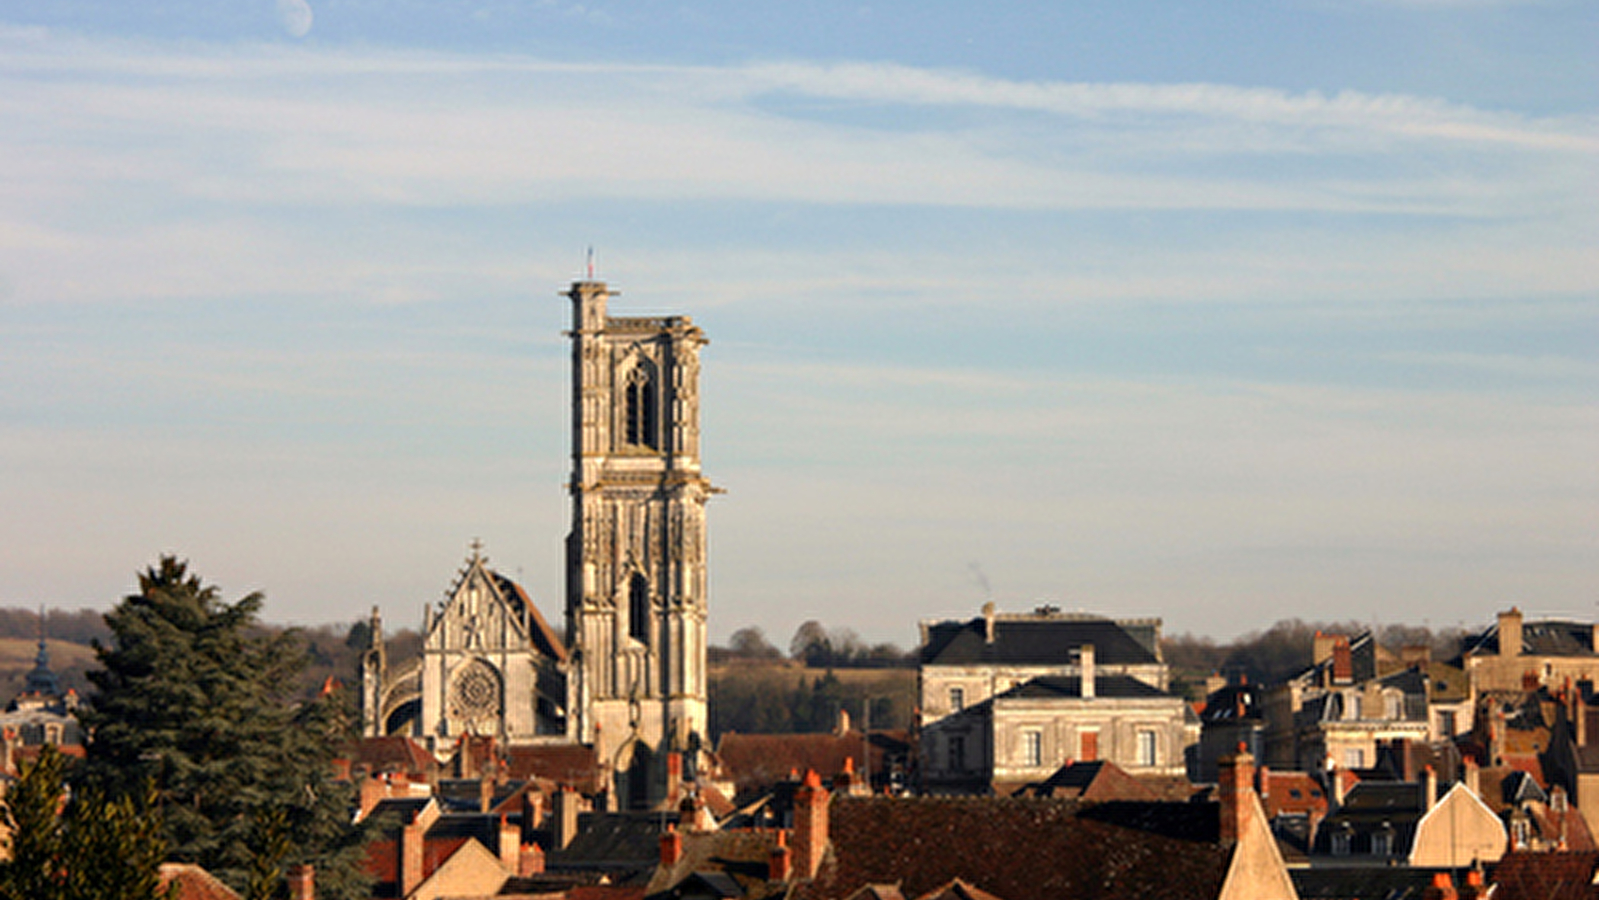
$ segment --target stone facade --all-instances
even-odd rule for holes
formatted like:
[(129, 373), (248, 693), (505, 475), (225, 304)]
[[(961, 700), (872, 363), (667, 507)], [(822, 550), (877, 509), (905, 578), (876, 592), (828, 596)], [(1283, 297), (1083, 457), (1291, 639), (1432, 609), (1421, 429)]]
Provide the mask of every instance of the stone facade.
[(1068, 761), (1108, 760), (1133, 774), (1182, 775), (1185, 770), (1185, 749), (1198, 738), (1198, 722), (1184, 700), (1166, 691), (1170, 672), (1159, 654), (1159, 620), (1119, 620), (1043, 609), (1027, 614), (1000, 614), (989, 604), (980, 618), (968, 621), (924, 622), (919, 680), (922, 715), (920, 781), (924, 790), (942, 793), (981, 792), (1043, 780)]
[(707, 596), (705, 502), (715, 491), (700, 470), (699, 350), (708, 341), (688, 317), (611, 317), (606, 310), (612, 293), (603, 281), (574, 282), (566, 295), (572, 302), (572, 521), (566, 557), (566, 644), (557, 638), (522, 587), (489, 569), (477, 545), (442, 603), (426, 610), (421, 658), (389, 661), (384, 646), (381, 622), (374, 608), (370, 647), (363, 660), (363, 732), (370, 737), (401, 734), (416, 737), (440, 754), (463, 735), (494, 738), (502, 745), (573, 741), (593, 747), (617, 807), (644, 809), (668, 797), (668, 773), (692, 778), (707, 744)]
[(667, 754), (678, 754), (691, 775), (707, 740), (705, 503), (714, 490), (700, 468), (699, 350), (708, 341), (688, 317), (611, 317), (606, 310), (611, 293), (604, 282), (575, 282), (567, 295), (572, 303), (572, 525), (568, 543), (566, 619), (572, 657), (569, 680), (572, 737), (595, 746), (601, 761), (614, 771), (620, 804), (634, 808), (652, 805), (666, 795)]
[(464, 735), (492, 737), (504, 745), (566, 738), (566, 650), (521, 586), (490, 569), (476, 544), (443, 603), (424, 611), (422, 656), (391, 668), (384, 652), (381, 621), (375, 608), (371, 623), (372, 643), (363, 660), (363, 732), (365, 736), (407, 735), (419, 739), (432, 750), (443, 751)]

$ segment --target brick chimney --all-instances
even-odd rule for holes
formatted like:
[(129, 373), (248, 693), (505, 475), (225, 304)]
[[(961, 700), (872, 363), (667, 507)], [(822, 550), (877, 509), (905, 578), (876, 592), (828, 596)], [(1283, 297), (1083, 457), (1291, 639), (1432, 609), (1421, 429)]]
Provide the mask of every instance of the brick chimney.
[(546, 860), (543, 850), (536, 844), (526, 844), (521, 847), (516, 871), (518, 876), (525, 877), (542, 874), (545, 870)]
[(288, 891), (290, 900), (315, 900), (315, 888), (314, 867), (308, 864), (300, 864), (290, 868), (287, 874)]
[(1081, 695), (1085, 699), (1094, 698), (1096, 694), (1095, 650), (1094, 644), (1083, 644), (1079, 650)]
[(777, 844), (770, 852), (768, 878), (772, 881), (785, 882), (792, 876), (792, 856), (787, 843), (785, 830), (778, 830), (776, 836)]
[(1432, 883), (1422, 894), (1424, 900), (1459, 900), (1459, 895), (1455, 888), (1451, 875), (1447, 872), (1436, 872), (1433, 877)]
[(401, 859), (400, 884), (402, 896), (409, 896), (424, 879), (425, 834), (439, 815), (438, 807), (430, 802), (414, 814), (411, 821), (402, 827), (400, 837), (400, 855)]
[(1332, 676), (1334, 684), (1350, 684), (1354, 681), (1351, 644), (1346, 637), (1339, 637), (1333, 646), (1332, 653)]
[(1464, 771), (1463, 781), (1468, 789), (1481, 800), (1480, 769), (1475, 759), (1467, 755), (1462, 761), (1462, 767)]
[(1523, 649), (1523, 618), (1518, 608), (1512, 607), (1509, 611), (1498, 613), (1498, 639), (1500, 656), (1510, 657), (1521, 656)]
[(1424, 768), (1423, 777), (1423, 811), (1429, 810), (1435, 805), (1438, 799), (1438, 774), (1432, 765), (1428, 765)]
[(1248, 821), (1253, 812), (1252, 787), (1254, 780), (1254, 757), (1240, 744), (1236, 753), (1225, 756), (1218, 762), (1218, 798), (1220, 802), (1220, 842), (1224, 845), (1235, 844), (1248, 825)]
[(683, 757), (681, 752), (673, 751), (667, 754), (666, 762), (667, 774), (667, 802), (669, 806), (676, 805), (682, 798), (683, 768)]
[(1338, 635), (1324, 633), (1319, 630), (1314, 634), (1313, 653), (1313, 665), (1319, 665), (1331, 658), (1334, 646), (1339, 639)]
[(364, 818), (377, 804), (390, 795), (389, 776), (377, 773), (373, 773), (361, 780), (360, 793), (360, 814), (357, 818)]
[(828, 813), (831, 794), (822, 787), (819, 776), (813, 771), (808, 770), (801, 786), (795, 794), (793, 851), (795, 876), (802, 878), (813, 878), (822, 860), (829, 837)]
[(675, 825), (669, 825), (667, 830), (660, 838), (660, 865), (664, 868), (670, 868), (674, 866), (681, 860), (683, 853), (682, 835), (676, 830)]

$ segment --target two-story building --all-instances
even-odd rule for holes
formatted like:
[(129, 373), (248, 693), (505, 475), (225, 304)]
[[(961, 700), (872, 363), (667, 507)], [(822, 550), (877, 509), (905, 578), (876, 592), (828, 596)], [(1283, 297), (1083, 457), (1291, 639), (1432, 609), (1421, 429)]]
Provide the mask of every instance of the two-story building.
[(977, 619), (923, 622), (920, 668), (921, 732), (920, 782), (924, 790), (937, 793), (985, 793), (1004, 786), (1040, 781), (1069, 761), (1109, 760), (1133, 774), (1181, 775), (1184, 771), (1184, 750), (1197, 739), (1198, 721), (1184, 700), (1168, 692), (1169, 670), (1159, 653), (1159, 619), (1116, 620), (1083, 614), (1065, 614), (1047, 607), (1024, 614), (1001, 614), (989, 603)]

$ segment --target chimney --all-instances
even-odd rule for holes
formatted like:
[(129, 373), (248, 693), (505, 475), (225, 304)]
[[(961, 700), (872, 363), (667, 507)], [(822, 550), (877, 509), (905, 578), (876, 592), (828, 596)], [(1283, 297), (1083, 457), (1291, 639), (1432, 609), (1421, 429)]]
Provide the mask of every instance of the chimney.
[(982, 606), (982, 612), (985, 622), (985, 642), (992, 645), (995, 641), (995, 621), (997, 613), (997, 607), (991, 600)]
[(1522, 615), (1518, 608), (1512, 607), (1509, 611), (1498, 614), (1498, 631), (1499, 655), (1507, 657), (1521, 656), (1523, 649), (1523, 622)]
[(1263, 808), (1268, 804), (1266, 802), (1270, 795), (1270, 770), (1268, 766), (1262, 765), (1257, 770), (1255, 778), (1255, 789), (1257, 794), (1261, 800)]
[(1460, 894), (1462, 900), (1478, 900), (1489, 897), (1482, 871), (1475, 869), (1471, 869), (1466, 872), (1464, 889)]
[(517, 876), (526, 877), (542, 874), (545, 870), (545, 855), (537, 844), (526, 844), (521, 847), (517, 869)]
[(1330, 784), (1333, 803), (1337, 809), (1344, 805), (1345, 795), (1345, 782), (1342, 771), (1336, 765), (1329, 769)]
[(1422, 894), (1423, 900), (1459, 900), (1459, 895), (1455, 888), (1451, 875), (1447, 872), (1436, 872), (1433, 877), (1432, 883)]
[(847, 735), (851, 729), (851, 718), (847, 710), (841, 706), (839, 709), (834, 734), (841, 737)]
[(489, 770), (485, 769), (479, 781), (479, 813), (489, 813), (493, 807), (493, 798), (495, 787), (495, 782)]
[(1319, 629), (1315, 634), (1313, 648), (1313, 665), (1319, 665), (1332, 658), (1333, 648), (1339, 639), (1337, 635), (1323, 633)]
[(795, 795), (793, 854), (796, 877), (813, 879), (822, 860), (829, 837), (828, 812), (831, 794), (821, 786), (820, 777), (813, 771), (808, 770), (801, 786)]
[(554, 821), (550, 827), (552, 833), (553, 849), (560, 850), (565, 849), (571, 842), (577, 833), (578, 819), (578, 796), (570, 788), (562, 787), (553, 795), (553, 807), (551, 815)]
[(1094, 644), (1084, 644), (1080, 649), (1080, 672), (1081, 696), (1085, 699), (1094, 698), (1096, 694), (1095, 650)]
[(1228, 679), (1219, 672), (1213, 672), (1206, 680), (1205, 689), (1207, 697), (1215, 693), (1228, 686)]
[(499, 817), (499, 855), (501, 863), (507, 873), (513, 873), (518, 871), (520, 861), (521, 839), (520, 827), (510, 824), (506, 815), (502, 813)]
[(660, 863), (663, 868), (670, 868), (676, 865), (681, 859), (683, 854), (682, 837), (680, 833), (676, 831), (675, 825), (669, 825), (667, 830), (660, 838)]
[(1351, 646), (1347, 638), (1339, 637), (1333, 646), (1332, 659), (1332, 676), (1335, 684), (1350, 684), (1354, 681)]
[(300, 864), (290, 868), (287, 874), (288, 887), (290, 900), (315, 900), (315, 890), (314, 867), (308, 864)]
[(1468, 756), (1463, 758), (1464, 782), (1468, 789), (1481, 800), (1480, 769), (1474, 758)]
[[(437, 808), (430, 803), (414, 814), (411, 821), (402, 827), (400, 838), (400, 892), (402, 896), (410, 896), (424, 878), (425, 833), (437, 817)], [(431, 809), (432, 815), (427, 814)]]
[(669, 805), (675, 805), (680, 801), (682, 794), (683, 770), (683, 758), (681, 752), (673, 751), (667, 754), (666, 764), (667, 772), (667, 801)]
[(1437, 801), (1438, 783), (1437, 773), (1433, 766), (1429, 765), (1424, 768), (1423, 777), (1423, 811), (1431, 810)]
[(1236, 753), (1223, 757), (1218, 763), (1218, 798), (1220, 802), (1220, 843), (1227, 845), (1235, 844), (1248, 825), (1248, 821), (1253, 809), (1251, 793), (1254, 776), (1254, 757), (1240, 744)]
[(361, 781), (360, 796), (360, 813), (357, 819), (363, 819), (380, 802), (390, 794), (388, 782), (388, 776), (372, 773)]
[(792, 873), (792, 857), (786, 841), (786, 832), (780, 829), (776, 835), (777, 844), (770, 852), (768, 878), (772, 881), (783, 882), (788, 880)]

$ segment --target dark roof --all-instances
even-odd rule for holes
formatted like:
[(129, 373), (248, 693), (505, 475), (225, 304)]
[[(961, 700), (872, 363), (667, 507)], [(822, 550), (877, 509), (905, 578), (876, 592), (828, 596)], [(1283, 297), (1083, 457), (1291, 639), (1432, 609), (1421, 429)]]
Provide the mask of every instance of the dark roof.
[(1466, 869), (1413, 868), (1406, 866), (1340, 866), (1295, 868), (1288, 870), (1301, 900), (1422, 900), (1437, 871), (1449, 872), (1456, 884), (1464, 883)]
[[(1027, 699), (1082, 698), (1082, 680), (1075, 676), (1044, 676), (1032, 679), (998, 695), (997, 699)], [(1095, 696), (1106, 698), (1167, 698), (1175, 696), (1130, 676), (1118, 675), (1097, 675), (1095, 679)]]
[(432, 797), (411, 797), (381, 799), (367, 814), (366, 819), (386, 818), (384, 832), (388, 836), (397, 835), (403, 826), (412, 822), (416, 815), (430, 804)]
[[(1524, 620), (1522, 626), (1522, 654), (1532, 656), (1594, 656), (1594, 623), (1561, 620)], [(1497, 621), (1483, 632), (1465, 640), (1466, 654), (1499, 654), (1499, 627)]]
[(580, 813), (577, 834), (565, 849), (551, 849), (546, 856), (546, 865), (549, 870), (576, 869), (605, 870), (615, 883), (646, 882), (660, 860), (660, 837), (670, 824), (675, 827), (678, 817), (676, 813), (638, 812), (634, 813)]
[(948, 621), (930, 624), (921, 654), (922, 665), (1012, 664), (1017, 665), (1063, 665), (1076, 663), (1078, 650), (1087, 643), (1094, 646), (1096, 663), (1110, 665), (1159, 664), (1154, 647), (1155, 626), (1125, 626), (1113, 620), (1095, 617), (1050, 615), (1021, 617), (1001, 616), (994, 621), (995, 641), (986, 641), (986, 619), (979, 617), (968, 622)]
[[(1119, 900), (1160, 896), (1169, 900), (1209, 900), (1217, 895), (1230, 863), (1231, 850), (1202, 840), (1177, 839), (1091, 819), (1078, 803), (1063, 800), (998, 798), (834, 798), (829, 812), (832, 847), (815, 880), (796, 891), (798, 899), (846, 897), (867, 884), (898, 884), (905, 896), (919, 896), (958, 879), (1007, 900), (1073, 897)], [(1190, 804), (1148, 804), (1182, 808)], [(1116, 804), (1100, 804), (1091, 808), (1097, 811)]]
[(658, 869), (649, 884), (651, 895), (672, 891), (696, 883), (720, 892), (722, 896), (763, 897), (771, 890), (782, 891), (781, 883), (768, 882), (771, 852), (776, 846), (776, 832), (768, 830), (732, 830), (705, 833), (683, 832), (682, 855), (674, 867)]

